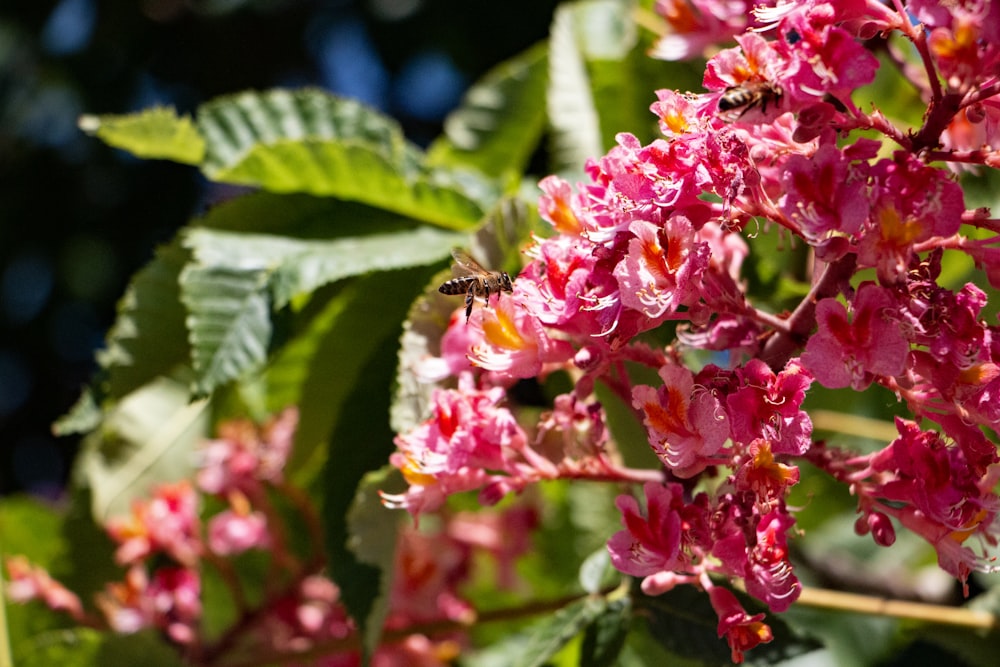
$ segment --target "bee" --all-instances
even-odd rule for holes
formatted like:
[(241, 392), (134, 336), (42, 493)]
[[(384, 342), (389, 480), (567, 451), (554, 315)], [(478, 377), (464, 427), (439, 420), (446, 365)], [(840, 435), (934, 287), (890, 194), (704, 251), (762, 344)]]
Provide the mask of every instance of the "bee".
[(718, 102), (718, 110), (731, 117), (739, 109), (733, 120), (740, 118), (752, 109), (759, 109), (762, 113), (766, 113), (768, 104), (779, 104), (782, 93), (780, 87), (768, 81), (747, 81), (742, 84), (728, 87), (723, 93)]
[(511, 293), (513, 289), (510, 275), (503, 271), (490, 271), (486, 269), (464, 251), (454, 248), (452, 255), (455, 261), (452, 272), (455, 277), (442, 284), (439, 288), (439, 292), (448, 295), (465, 294), (466, 316), (467, 324), (471, 314), (475, 297), (483, 297), (488, 304), (490, 295), (495, 293), (499, 296), (504, 291)]

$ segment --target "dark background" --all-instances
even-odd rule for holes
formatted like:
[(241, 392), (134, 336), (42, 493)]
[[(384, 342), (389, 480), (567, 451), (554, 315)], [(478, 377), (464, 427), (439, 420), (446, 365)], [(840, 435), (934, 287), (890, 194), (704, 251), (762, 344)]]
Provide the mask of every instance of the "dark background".
[(139, 161), (83, 135), (75, 125), (81, 113), (124, 113), (163, 103), (188, 113), (213, 96), (254, 88), (316, 86), (362, 100), (398, 118), (410, 140), (423, 145), (439, 133), (443, 116), (458, 103), (464, 89), (487, 69), (545, 37), (556, 0), (342, 0), (4, 0), (0, 6), (0, 493), (22, 490), (54, 497), (62, 489), (77, 440), (51, 436), (51, 422), (68, 410), (95, 368), (93, 356), (114, 316), (116, 303), (132, 274), (211, 197), (197, 169), (165, 162)]

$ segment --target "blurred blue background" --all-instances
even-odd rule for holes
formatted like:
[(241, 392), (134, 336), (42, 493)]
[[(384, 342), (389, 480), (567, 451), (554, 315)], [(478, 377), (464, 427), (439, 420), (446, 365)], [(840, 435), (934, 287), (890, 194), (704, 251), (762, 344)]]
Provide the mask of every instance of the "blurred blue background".
[(396, 117), (411, 140), (424, 145), (439, 134), (443, 117), (458, 103), (466, 87), (489, 68), (545, 37), (556, 1), (348, 0), (5, 0), (0, 7), (0, 493), (22, 490), (54, 498), (63, 486), (78, 441), (51, 435), (51, 422), (68, 410), (96, 368), (93, 359), (129, 277), (150, 258), (154, 249), (214, 197), (195, 169), (170, 163), (138, 161), (83, 135), (75, 126), (81, 113), (123, 113), (162, 103), (191, 114), (199, 103), (218, 95), (253, 88), (317, 86), (361, 100)]

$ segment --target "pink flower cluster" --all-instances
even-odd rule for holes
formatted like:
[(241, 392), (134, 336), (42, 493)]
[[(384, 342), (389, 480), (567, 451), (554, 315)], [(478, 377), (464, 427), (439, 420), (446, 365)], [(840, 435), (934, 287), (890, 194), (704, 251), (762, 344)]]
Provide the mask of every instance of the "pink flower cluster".
[[(186, 481), (156, 487), (149, 498), (134, 502), (129, 516), (110, 520), (105, 527), (116, 546), (115, 560), (126, 569), (122, 580), (108, 583), (94, 602), (99, 614), (87, 612), (79, 597), (21, 555), (6, 559), (10, 599), (16, 602), (38, 600), (84, 625), (126, 634), (153, 627), (175, 644), (190, 664), (213, 664), (218, 657), (246, 656), (293, 666), (301, 655), (304, 664), (332, 667), (356, 667), (362, 664), (358, 629), (341, 600), (340, 589), (326, 574), (319, 546), (323, 541), (315, 508), (306, 497), (284, 483), (283, 472), (298, 420), (298, 411), (290, 408), (261, 428), (244, 419), (221, 424), (218, 437), (202, 447), (197, 487)], [(524, 504), (493, 513), (458, 514), (441, 520), (435, 532), (406, 527), (399, 536), (384, 640), (369, 662), (376, 667), (407, 665), (442, 667), (452, 662), (466, 642), (463, 629), (475, 620), (476, 612), (458, 591), (473, 573), (469, 561), (479, 553), (493, 559), (501, 588), (517, 584), (512, 562), (530, 549), (530, 534), (537, 521), (534, 508)], [(207, 568), (216, 568), (237, 610), (233, 624), (218, 637), (204, 636), (202, 586)], [(269, 553), (271, 569), (260, 590), (251, 593), (263, 599), (251, 606), (232, 559), (250, 550)], [(301, 513), (299, 520), (307, 525), (315, 553), (303, 554), (292, 550), (284, 533), (288, 520), (271, 499), (277, 491)], [(201, 517), (211, 495), (226, 503), (225, 509), (216, 509), (204, 527)], [(428, 637), (418, 629), (450, 622), (457, 630)]]
[[(971, 571), (992, 569), (989, 551), (997, 543), (996, 442), (1000, 413), (1000, 330), (980, 317), (988, 295), (971, 282), (954, 291), (939, 281), (944, 252), (965, 253), (1000, 288), (1000, 225), (984, 211), (968, 211), (953, 173), (930, 163), (999, 166), (1000, 53), (997, 3), (964, 3), (788, 2), (754, 10), (747, 27), (747, 3), (685, 0), (656, 3), (674, 32), (657, 47), (661, 56), (685, 57), (734, 34), (738, 46), (720, 51), (708, 61), (703, 95), (660, 90), (652, 107), (664, 136), (647, 145), (623, 132), (609, 153), (585, 165), (589, 181), (575, 186), (554, 175), (543, 180), (539, 211), (555, 232), (526, 249), (530, 259), (505, 302), (451, 320), (437, 367), (460, 379), (457, 388), (438, 390), (427, 422), (399, 436), (393, 461), (410, 483), (409, 491), (385, 500), (416, 515), (439, 508), (450, 494), (478, 488), (485, 504), (535, 481), (559, 478), (644, 482), (645, 511), (631, 494), (618, 499), (625, 528), (608, 542), (613, 563), (653, 594), (687, 582), (709, 589), (734, 658), (771, 635), (759, 618), (746, 615), (707, 575), (738, 579), (774, 612), (787, 609), (801, 589), (786, 554), (794, 519), (784, 499), (799, 477), (796, 459), (809, 460), (852, 487), (861, 515), (857, 530), (886, 546), (894, 541), (891, 517), (936, 547), (942, 567), (964, 582)], [(812, 424), (801, 403), (814, 380), (826, 388), (862, 391), (875, 384), (892, 391), (918, 421), (899, 421), (900, 437), (882, 451), (866, 456), (835, 451), (812, 441)], [(851, 97), (875, 78), (878, 62), (861, 41), (899, 32), (919, 54), (928, 108), (922, 128), (904, 133), (878, 112), (862, 112)], [(780, 233), (786, 246), (807, 245), (812, 264), (808, 294), (790, 312), (774, 313), (755, 301), (741, 270), (750, 253), (744, 234)], [(601, 382), (634, 408), (662, 468), (648, 471), (620, 469), (592, 389)], [(504, 390), (522, 378), (544, 377), (557, 370), (571, 375), (575, 386), (536, 427), (522, 425)], [(639, 364), (657, 371), (659, 385), (634, 384), (628, 368)], [(696, 362), (698, 350), (726, 354), (726, 366)], [(654, 330), (672, 344), (654, 349), (643, 334)], [(692, 491), (705, 475), (722, 477), (706, 491)], [(882, 135), (881, 141), (848, 134), (861, 128)], [(978, 227), (989, 238), (965, 236), (963, 225)], [(555, 431), (561, 434), (542, 455), (541, 440)]]

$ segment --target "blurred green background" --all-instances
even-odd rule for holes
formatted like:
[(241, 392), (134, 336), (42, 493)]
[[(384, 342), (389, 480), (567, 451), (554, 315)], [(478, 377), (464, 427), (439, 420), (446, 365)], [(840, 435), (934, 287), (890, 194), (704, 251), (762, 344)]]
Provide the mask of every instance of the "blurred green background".
[(546, 36), (556, 0), (516, 0), (501, 3), (473, 0), (6, 0), (0, 6), (0, 494), (23, 490), (54, 498), (63, 486), (77, 441), (51, 436), (50, 423), (70, 407), (96, 367), (92, 360), (130, 275), (191, 216), (235, 192), (206, 182), (195, 169), (173, 163), (136, 160), (85, 136), (75, 125), (81, 113), (125, 113), (156, 105), (170, 105), (187, 114), (211, 97), (252, 88), (316, 86), (361, 100), (398, 118), (410, 140), (423, 145), (439, 133), (443, 117), (458, 103), (465, 88), (489, 68)]

